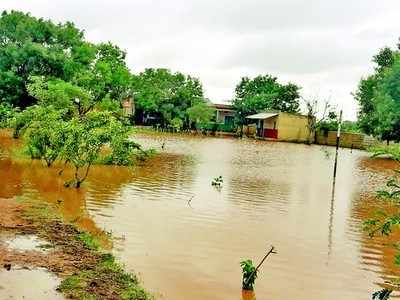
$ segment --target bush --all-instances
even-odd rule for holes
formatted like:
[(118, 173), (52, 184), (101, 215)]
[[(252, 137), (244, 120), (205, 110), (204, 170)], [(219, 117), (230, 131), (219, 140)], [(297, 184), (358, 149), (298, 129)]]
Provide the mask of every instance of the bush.
[(170, 123), (173, 129), (176, 130), (180, 130), (183, 126), (183, 122), (180, 118), (176, 117), (172, 119)]
[(0, 128), (3, 128), (10, 127), (12, 118), (14, 117), (17, 110), (10, 105), (5, 103), (1, 103), (0, 106)]
[(214, 132), (218, 132), (216, 131), (223, 132), (234, 132), (235, 126), (232, 124), (217, 123), (215, 122), (210, 122), (208, 123), (202, 123), (198, 124), (197, 128), (201, 130), (209, 131)]

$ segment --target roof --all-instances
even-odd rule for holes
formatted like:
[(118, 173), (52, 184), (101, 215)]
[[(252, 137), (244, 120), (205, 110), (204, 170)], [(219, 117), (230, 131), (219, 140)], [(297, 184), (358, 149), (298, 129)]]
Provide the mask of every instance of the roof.
[(279, 113), (273, 112), (262, 112), (264, 113), (260, 113), (252, 115), (245, 117), (248, 119), (262, 119), (262, 120), (274, 117), (279, 115)]
[(233, 106), (228, 104), (222, 104), (212, 103), (211, 106), (217, 109), (220, 109), (233, 110)]

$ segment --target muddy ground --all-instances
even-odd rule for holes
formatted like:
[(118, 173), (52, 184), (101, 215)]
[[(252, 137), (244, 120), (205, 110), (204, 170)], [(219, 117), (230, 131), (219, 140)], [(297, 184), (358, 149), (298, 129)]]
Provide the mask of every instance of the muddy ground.
[(83, 299), (90, 297), (96, 299), (151, 299), (139, 286), (135, 276), (124, 272), (111, 255), (101, 251), (93, 241), (89, 234), (81, 231), (74, 224), (67, 224), (53, 214), (47, 204), (39, 203), (21, 203), (11, 199), (0, 199), (0, 233), (16, 236), (34, 236), (47, 243), (44, 249), (21, 250), (8, 247), (6, 241), (0, 239), (0, 266), (7, 271), (16, 268), (25, 270), (43, 268), (65, 280), (58, 289), (68, 298)]

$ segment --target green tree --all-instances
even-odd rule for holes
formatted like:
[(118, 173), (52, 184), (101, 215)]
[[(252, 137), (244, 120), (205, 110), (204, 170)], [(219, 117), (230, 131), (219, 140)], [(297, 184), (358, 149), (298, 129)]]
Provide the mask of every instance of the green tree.
[(60, 155), (64, 145), (65, 137), (65, 128), (66, 124), (63, 119), (65, 111), (49, 108), (37, 107), (38, 111), (34, 114), (34, 118), (30, 120), (25, 137), (26, 135), (27, 145), (32, 159), (33, 158), (43, 159), (49, 168)]
[(236, 111), (236, 119), (239, 125), (244, 125), (246, 116), (259, 112), (267, 110), (276, 110), (286, 112), (298, 112), (299, 108), (299, 93), (300, 87), (292, 83), (282, 84), (277, 81), (277, 78), (270, 75), (260, 75), (252, 79), (247, 77), (243, 77), (235, 89), (236, 95), (233, 101), (233, 105)]
[(138, 113), (151, 113), (159, 117), (162, 126), (164, 127), (169, 125), (173, 119), (179, 118), (183, 122), (183, 126), (188, 127), (189, 121), (187, 113), (187, 109), (203, 101), (203, 89), (200, 81), (196, 78), (179, 73), (172, 73), (166, 69), (147, 69), (133, 78), (133, 88), (135, 92), (135, 105)]
[(361, 79), (354, 96), (359, 105), (358, 120), (359, 126), (362, 131), (367, 134), (371, 134), (387, 140), (393, 139), (396, 134), (394, 135), (390, 133), (391, 129), (387, 122), (378, 116), (378, 114), (382, 114), (390, 108), (388, 105), (388, 101), (386, 101), (384, 91), (382, 91), (382, 82), (387, 76), (387, 71), (393, 68), (399, 56), (399, 51), (384, 47), (374, 56), (372, 61), (375, 63), (375, 73)]
[(41, 106), (52, 106), (56, 109), (66, 109), (72, 114), (75, 110), (80, 117), (85, 114), (93, 108), (95, 104), (93, 97), (91, 93), (80, 87), (69, 82), (57, 79), (47, 81), (44, 77), (35, 76), (30, 78), (30, 82), (27, 86), (28, 94), (36, 98)]
[(206, 123), (210, 122), (213, 117), (215, 113), (215, 109), (209, 106), (206, 102), (200, 102), (187, 109), (187, 113), (191, 124), (197, 124)]
[[(74, 187), (79, 188), (86, 179), (93, 164), (99, 161), (105, 161), (110, 164), (127, 165), (132, 164), (134, 150), (141, 149), (139, 145), (129, 140), (128, 129), (116, 118), (109, 112), (103, 112), (93, 111), (88, 113), (82, 118), (73, 118), (65, 125), (65, 137), (61, 154), (62, 159), (67, 163), (71, 163), (75, 170), (73, 179), (64, 184), (68, 187)], [(101, 159), (101, 151), (107, 147), (111, 147), (111, 153), (105, 159)]]
[(86, 179), (93, 164), (100, 162), (119, 165), (132, 165), (136, 150), (144, 154), (139, 145), (129, 139), (129, 128), (109, 111), (91, 111), (83, 115), (71, 115), (67, 109), (62, 110), (56, 109), (52, 106), (44, 106), (34, 105), (17, 114), (14, 120), (14, 124), (18, 129), (18, 134), (23, 134), (32, 159), (43, 159), (49, 168), (56, 159), (63, 161), (64, 165), (71, 164), (74, 168), (74, 178), (66, 183), (66, 186), (79, 188)]
[(376, 70), (378, 74), (385, 70), (385, 68), (389, 68), (394, 64), (394, 60), (396, 53), (396, 51), (394, 51), (388, 47), (385, 47), (380, 50), (378, 54), (373, 57), (373, 62), (377, 64), (376, 65), (375, 70)]
[(375, 113), (374, 115), (376, 124), (374, 130), (374, 134), (384, 140), (388, 141), (392, 140), (397, 142), (400, 141), (400, 57), (396, 57), (395, 61), (391, 68), (387, 68), (383, 73), (374, 94), (373, 102), (375, 109)]
[(50, 21), (36, 18), (21, 12), (13, 11), (9, 13), (5, 11), (0, 18), (0, 101), (24, 108), (37, 102), (36, 94), (29, 90), (28, 86), (32, 84), (32, 78), (38, 77), (49, 84), (58, 84), (57, 89), (61, 87), (60, 82), (65, 82), (84, 90), (90, 95), (92, 102), (98, 103), (107, 96), (111, 99), (118, 102), (131, 94), (131, 76), (125, 62), (125, 52), (110, 43), (104, 43), (96, 45), (85, 41), (83, 33), (70, 22), (63, 24), (55, 24)]
[(0, 21), (0, 100), (16, 106), (25, 107), (35, 102), (34, 98), (28, 95), (26, 87), (28, 80), (31, 75), (35, 75), (52, 76), (60, 78), (64, 77), (64, 66), (68, 59), (66, 51), (72, 52), (74, 48), (78, 46), (82, 43), (83, 33), (74, 27), (72, 23), (68, 23), (56, 25), (50, 21), (35, 18), (25, 13), (14, 11), (9, 12), (4, 11), (1, 16)]
[(375, 90), (378, 84), (377, 76), (371, 75), (366, 78), (361, 79), (357, 90), (354, 95), (359, 105), (358, 120), (359, 125), (362, 131), (367, 134), (373, 134), (377, 124), (375, 113), (375, 106), (373, 101), (374, 97)]

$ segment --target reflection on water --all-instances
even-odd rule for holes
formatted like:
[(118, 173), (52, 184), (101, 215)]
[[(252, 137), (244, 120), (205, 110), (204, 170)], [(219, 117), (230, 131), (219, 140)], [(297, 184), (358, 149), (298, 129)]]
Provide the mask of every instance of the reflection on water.
[[(78, 215), (93, 228), (105, 228), (121, 238), (115, 242), (115, 250), (130, 270), (139, 270), (145, 286), (164, 299), (240, 299), (241, 277), (240, 261), (245, 258), (260, 260), (266, 247), (273, 243), (280, 252), (264, 264), (255, 286), (258, 299), (368, 299), (378, 285), (400, 273), (393, 265), (393, 251), (384, 245), (388, 240), (377, 237), (371, 240), (361, 229), (362, 222), (373, 214), (374, 209), (383, 206), (372, 195), (391, 173), (387, 170), (395, 167), (392, 162), (385, 160), (371, 161), (364, 152), (340, 150), (334, 199), (332, 195), (333, 157), (326, 157), (320, 147), (282, 143), (271, 143), (250, 140), (162, 136), (166, 149), (161, 149), (161, 138), (141, 136), (137, 138), (140, 143), (159, 149), (160, 155), (135, 169), (97, 166), (93, 169), (85, 186), (80, 191), (64, 189), (55, 169), (47, 169), (39, 163), (10, 161), (5, 154), (0, 162), (1, 197), (5, 198), (17, 195), (27, 195), (54, 202), (61, 198), (60, 207), (66, 216), (73, 220)], [(225, 181), (221, 190), (211, 187), (211, 179), (221, 175)], [(85, 214), (86, 209), (92, 218)]]
[(242, 290), (242, 300), (256, 300), (256, 296), (254, 291), (244, 290)]

